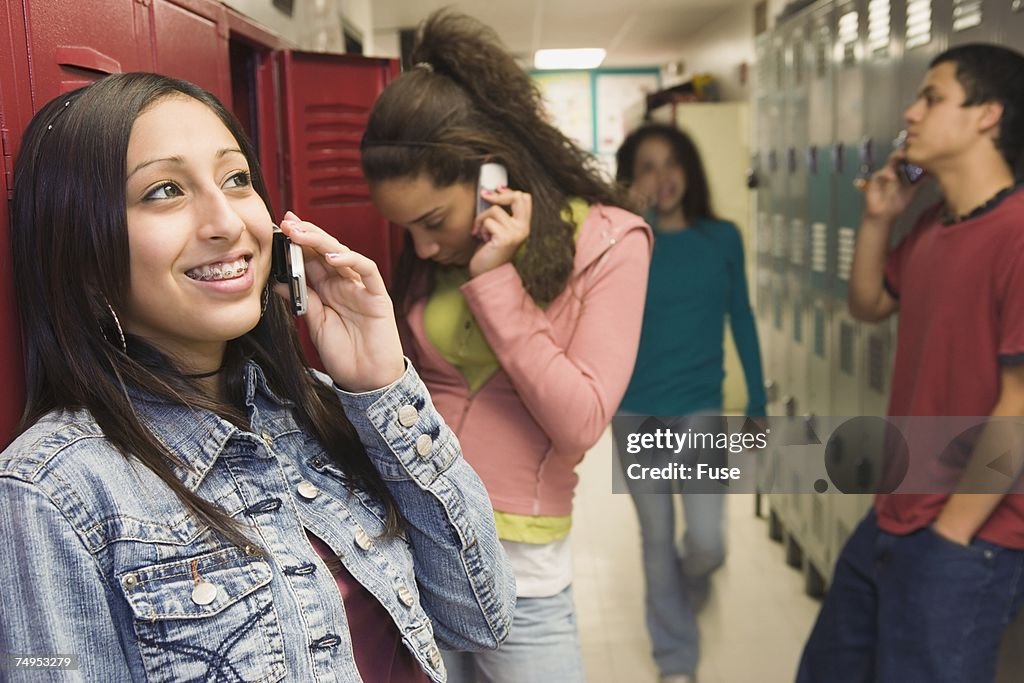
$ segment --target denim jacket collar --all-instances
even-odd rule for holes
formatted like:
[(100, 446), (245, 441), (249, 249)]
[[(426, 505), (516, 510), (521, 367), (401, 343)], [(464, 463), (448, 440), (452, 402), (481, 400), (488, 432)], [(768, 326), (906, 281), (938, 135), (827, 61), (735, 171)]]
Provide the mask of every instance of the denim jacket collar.
[[(222, 456), (233, 438), (244, 444), (255, 442), (257, 436), (234, 425), (211, 411), (154, 397), (136, 389), (128, 389), (136, 413), (153, 435), (169, 452), (181, 456), (185, 467), (172, 461), (171, 467), (176, 477), (190, 490), (196, 491), (218, 458)], [(291, 401), (278, 397), (269, 387), (264, 372), (255, 361), (249, 360), (243, 368), (244, 397), (247, 412), (251, 421), (259, 413), (273, 412), (294, 405)]]

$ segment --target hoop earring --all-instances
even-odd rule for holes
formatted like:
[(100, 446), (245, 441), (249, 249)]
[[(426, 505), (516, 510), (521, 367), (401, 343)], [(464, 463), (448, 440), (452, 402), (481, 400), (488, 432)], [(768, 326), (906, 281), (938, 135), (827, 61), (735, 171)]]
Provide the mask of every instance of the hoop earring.
[(111, 305), (105, 301), (107, 307), (111, 314), (118, 332), (122, 351), (127, 354), (126, 340), (119, 319)]

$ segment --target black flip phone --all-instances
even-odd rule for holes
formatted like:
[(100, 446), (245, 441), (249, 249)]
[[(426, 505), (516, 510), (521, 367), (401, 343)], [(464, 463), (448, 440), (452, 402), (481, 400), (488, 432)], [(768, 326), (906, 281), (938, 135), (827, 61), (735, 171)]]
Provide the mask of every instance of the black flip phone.
[[(904, 160), (897, 163), (897, 173), (902, 183), (909, 185), (917, 183), (925, 175), (925, 171), (920, 167)], [(893, 142), (894, 149), (901, 149), (906, 143), (907, 134), (906, 130), (902, 130)]]
[(303, 315), (307, 312), (308, 302), (304, 264), (301, 247), (295, 244), (282, 232), (278, 226), (274, 225), (272, 249), (272, 276), (277, 282), (289, 285), (291, 308), (295, 315)]

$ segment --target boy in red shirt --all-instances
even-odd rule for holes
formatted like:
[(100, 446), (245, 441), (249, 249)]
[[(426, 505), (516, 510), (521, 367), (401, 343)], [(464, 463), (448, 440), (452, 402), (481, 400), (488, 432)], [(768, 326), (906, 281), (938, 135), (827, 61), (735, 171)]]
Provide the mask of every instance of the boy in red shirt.
[[(934, 59), (916, 99), (905, 113), (908, 143), (862, 186), (865, 200), (849, 287), (849, 311), (860, 320), (876, 322), (900, 311), (890, 416), (1024, 416), (1024, 194), (1019, 184), (1024, 138), (1024, 55), (1000, 46), (975, 44), (951, 48)], [(849, 539), (837, 563), (832, 584), (804, 651), (797, 678), (800, 683), (850, 681), (993, 682), (1000, 637), (1024, 598), (1024, 496), (994, 490), (984, 493), (878, 495), (873, 509)], [(937, 180), (944, 202), (923, 213), (912, 232), (890, 253), (888, 246), (893, 223), (908, 207), (918, 187), (901, 181), (897, 173), (901, 160), (920, 166)], [(979, 462), (988, 454), (977, 449), (971, 457)]]

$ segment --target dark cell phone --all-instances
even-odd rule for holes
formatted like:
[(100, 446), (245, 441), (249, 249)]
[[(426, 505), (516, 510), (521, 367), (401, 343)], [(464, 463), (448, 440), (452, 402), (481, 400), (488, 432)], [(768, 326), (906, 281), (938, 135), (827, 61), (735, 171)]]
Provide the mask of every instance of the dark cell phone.
[(289, 285), (292, 312), (296, 315), (306, 315), (308, 302), (304, 264), (301, 247), (295, 244), (282, 232), (278, 226), (274, 225), (272, 249), (272, 276), (277, 282)]
[[(922, 168), (904, 160), (899, 162), (897, 166), (897, 174), (902, 182), (906, 184), (915, 184), (926, 174)], [(900, 149), (905, 146), (907, 134), (906, 130), (902, 130), (893, 142), (894, 149)]]
[(896, 168), (901, 181), (907, 184), (916, 184), (925, 175), (925, 171), (921, 168), (906, 161), (901, 161)]

